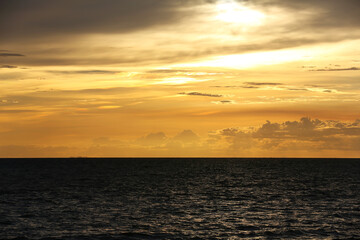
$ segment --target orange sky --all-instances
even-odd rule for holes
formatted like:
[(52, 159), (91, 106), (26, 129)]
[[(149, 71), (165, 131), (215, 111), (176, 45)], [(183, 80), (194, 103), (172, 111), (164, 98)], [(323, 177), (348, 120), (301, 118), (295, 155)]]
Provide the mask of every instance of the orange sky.
[(302, 1), (270, 0), (239, 1), (233, 0), (139, 0), (125, 1), (103, 0), (86, 1), (5, 0), (0, 2), (0, 157), (68, 157), (73, 156), (102, 157), (167, 157), (360, 157), (360, 71), (360, 26), (359, 1), (355, 0), (306, 0)]

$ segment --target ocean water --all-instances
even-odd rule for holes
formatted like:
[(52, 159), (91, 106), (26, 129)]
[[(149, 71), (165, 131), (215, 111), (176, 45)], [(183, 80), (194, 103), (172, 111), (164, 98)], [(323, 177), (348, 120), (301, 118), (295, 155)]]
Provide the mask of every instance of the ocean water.
[(171, 239), (360, 239), (360, 160), (352, 159), (1, 159), (0, 166), (0, 239)]

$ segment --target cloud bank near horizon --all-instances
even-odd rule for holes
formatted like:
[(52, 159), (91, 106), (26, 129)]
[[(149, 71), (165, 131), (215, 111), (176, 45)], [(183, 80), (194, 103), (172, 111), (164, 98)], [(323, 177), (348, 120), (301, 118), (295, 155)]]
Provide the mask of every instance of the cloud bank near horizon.
[(134, 141), (122, 140), (115, 140), (104, 137), (94, 139), (93, 143), (87, 147), (73, 146), (4, 145), (0, 146), (0, 157), (72, 157), (76, 156), (91, 157), (203, 157), (300, 157), (355, 157), (360, 153), (360, 119), (350, 122), (327, 120), (311, 119), (306, 116), (297, 121), (273, 122), (268, 121), (259, 127), (237, 128), (227, 128), (209, 132), (208, 136), (200, 136), (191, 130), (185, 130), (172, 137), (168, 136), (163, 132), (150, 133)]

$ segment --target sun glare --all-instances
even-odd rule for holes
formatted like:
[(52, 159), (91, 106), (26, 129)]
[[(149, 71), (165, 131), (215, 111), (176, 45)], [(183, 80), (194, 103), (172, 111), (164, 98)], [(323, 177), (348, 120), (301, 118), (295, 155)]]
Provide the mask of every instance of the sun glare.
[(224, 22), (248, 25), (260, 25), (265, 17), (265, 15), (264, 14), (260, 12), (239, 4), (235, 2), (231, 1), (232, 2), (219, 3), (216, 7), (218, 13), (216, 17), (216, 19), (217, 19)]
[(232, 55), (220, 56), (204, 61), (192, 63), (176, 65), (176, 67), (221, 67), (243, 69), (250, 68), (259, 66), (264, 65), (272, 65), (301, 60), (308, 60), (309, 57), (307, 56), (308, 52), (300, 49), (293, 49), (289, 50), (282, 50), (266, 52), (261, 52), (242, 54), (236, 54)]

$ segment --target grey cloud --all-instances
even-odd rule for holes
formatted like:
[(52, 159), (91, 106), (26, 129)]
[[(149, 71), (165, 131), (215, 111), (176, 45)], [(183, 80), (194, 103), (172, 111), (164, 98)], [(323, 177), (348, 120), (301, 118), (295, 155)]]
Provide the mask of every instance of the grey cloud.
[(34, 95), (46, 95), (51, 94), (49, 95), (57, 94), (61, 95), (68, 94), (75, 94), (73, 95), (80, 94), (100, 94), (98, 95), (107, 94), (116, 94), (133, 91), (137, 89), (134, 87), (115, 87), (113, 88), (93, 88), (89, 89), (73, 90), (59, 90), (43, 91), (39, 91), (34, 93)]
[(299, 139), (304, 138), (316, 138), (334, 135), (359, 135), (360, 138), (360, 121), (358, 120), (352, 123), (345, 123), (337, 121), (322, 121), (318, 119), (313, 120), (309, 118), (305, 117), (298, 121), (288, 121), (281, 124), (268, 122), (265, 124), (255, 132), (254, 132), (253, 136), (259, 138), (295, 138)]
[(192, 72), (195, 70), (185, 69), (155, 69), (157, 70), (151, 70), (146, 72), (149, 73), (164, 74), (173, 73), (179, 73), (188, 72)]
[(212, 103), (217, 104), (235, 104), (236, 102), (232, 100), (222, 100), (220, 101), (212, 101)]
[[(53, 34), (106, 33), (120, 33), (138, 30), (157, 25), (169, 24), (185, 18), (190, 14), (189, 9), (186, 12), (179, 9), (183, 6), (193, 6), (201, 4), (216, 3), (219, 1), (187, 0), (133, 0), (129, 1), (125, 0), (79, 0), (75, 1), (69, 0), (58, 1), (36, 0), (3, 0), (0, 4), (0, 30), (3, 34), (2, 39), (23, 36), (41, 37)], [(306, 27), (306, 25), (325, 28), (330, 26), (334, 27), (359, 26), (360, 20), (360, 13), (359, 15), (360, 4), (358, 0), (330, 0), (326, 1), (320, 0), (305, 0), (301, 1), (285, 0), (252, 0), (245, 3), (265, 8), (275, 6), (289, 9), (298, 12), (309, 10), (316, 10), (317, 12), (308, 23), (301, 22), (301, 27)]]
[(235, 102), (231, 100), (223, 100), (218, 102), (221, 102), (219, 103), (226, 104), (232, 104)]
[[(58, 46), (46, 52), (37, 51), (44, 46), (32, 46), (33, 50), (24, 53), (31, 55), (31, 59), (23, 58), (11, 58), (11, 62), (3, 62), (4, 64), (27, 65), (44, 65), (48, 66), (61, 65), (105, 65), (109, 64), (130, 65), (137, 65), (173, 63), (211, 56), (282, 49), (323, 42), (334, 42), (346, 39), (354, 39), (359, 37), (357, 31), (338, 31), (339, 35), (327, 32), (327, 28), (340, 27), (358, 27), (360, 22), (358, 11), (360, 2), (356, 0), (331, 0), (327, 1), (315, 0), (294, 1), (290, 0), (256, 0), (243, 2), (265, 8), (276, 6), (285, 8), (297, 18), (297, 14), (305, 14), (313, 10), (317, 13), (312, 15), (310, 19), (305, 21), (297, 21), (293, 25), (258, 28), (257, 34), (268, 36), (274, 36), (270, 39), (266, 38), (259, 42), (248, 44), (215, 45), (216, 43), (202, 40), (192, 42), (191, 50), (176, 51), (172, 50), (156, 49), (145, 50), (127, 49), (125, 55), (101, 57), (109, 50), (96, 50), (88, 57), (88, 48), (80, 46), (75, 53), (69, 54), (69, 48), (66, 54), (57, 53)], [(92, 0), (63, 1), (29, 0), (2, 0), (0, 4), (0, 42), (16, 41), (19, 45), (24, 41), (30, 41), (33, 37), (38, 41), (47, 39), (46, 36), (52, 36), (54, 42), (60, 43), (59, 36), (68, 37), (72, 42), (76, 41), (76, 35), (98, 33), (125, 33), (148, 28), (155, 26), (175, 23), (196, 14), (196, 8), (188, 8), (184, 12), (181, 7), (209, 3), (215, 3), (219, 1), (193, 0)], [(173, 70), (160, 70), (154, 73), (169, 73)], [(314, 27), (318, 27), (322, 29), (314, 36)]]
[(34, 113), (39, 111), (36, 110), (29, 110), (13, 109), (1, 109), (0, 112), (1, 113), (13, 114), (24, 113)]
[(317, 67), (315, 66), (302, 66), (302, 68), (310, 68), (311, 69)]
[(312, 71), (353, 71), (360, 70), (360, 68), (356, 67), (350, 67), (348, 68), (327, 68), (321, 69), (309, 70)]
[(303, 88), (286, 88), (287, 90), (294, 91), (309, 91), (309, 89)]
[(15, 53), (0, 53), (0, 57), (23, 57), (26, 55)]
[(155, 25), (171, 23), (178, 20), (187, 13), (179, 14), (178, 7), (189, 1), (171, 0), (110, 0), (79, 0), (75, 1), (71, 0), (54, 1), (40, 0), (3, 0), (0, 4), (0, 32), (2, 32), (2, 38), (11, 38), (23, 36), (30, 37), (42, 37), (54, 34), (108, 33), (119, 33), (133, 31), (146, 28)]
[(9, 65), (1, 65), (0, 68), (7, 68), (8, 69), (17, 68), (17, 66)]
[(221, 136), (227, 139), (230, 144), (231, 149), (236, 150), (253, 147), (264, 149), (269, 149), (288, 150), (295, 147), (295, 148), (305, 150), (309, 149), (309, 143), (313, 146), (314, 149), (323, 150), (349, 150), (356, 151), (360, 150), (360, 145), (358, 144), (360, 140), (360, 120), (357, 120), (351, 123), (332, 120), (323, 121), (318, 119), (311, 119), (307, 117), (303, 117), (298, 121), (288, 121), (281, 123), (273, 123), (268, 121), (260, 127), (246, 131), (241, 130), (237, 128), (228, 128), (219, 131), (216, 136)]
[(243, 84), (251, 86), (273, 86), (284, 85), (281, 83), (265, 82), (246, 82)]
[(220, 98), (218, 97), (223, 97), (222, 95), (216, 94), (201, 93), (199, 92), (191, 92), (187, 93), (183, 92), (178, 94), (193, 96), (200, 96), (211, 97)]
[[(246, 53), (251, 52), (276, 50), (321, 42), (333, 42), (343, 40), (343, 36), (321, 37), (314, 39), (299, 39), (287, 38), (282, 34), (275, 39), (260, 43), (235, 45), (217, 46), (212, 43), (194, 42), (191, 44), (198, 50), (194, 51), (187, 50), (177, 51), (170, 51), (162, 50), (158, 51), (154, 54), (155, 49), (142, 50), (132, 49), (128, 49), (125, 55), (114, 56), (105, 58), (100, 55), (106, 53), (113, 54), (114, 51), (107, 48), (94, 49), (82, 48), (80, 45), (78, 49), (71, 49), (73, 55), (69, 54), (69, 49), (47, 49), (39, 52), (35, 51), (31, 53), (32, 58), (11, 58), (11, 62), (7, 57), (7, 62), (0, 62), (4, 64), (10, 64), (32, 66), (62, 66), (77, 65), (81, 66), (94, 65), (102, 65), (115, 64), (127, 66), (135, 66), (158, 63), (166, 64), (170, 62), (174, 63), (206, 57), (221, 55)], [(149, 73), (182, 73), (182, 70), (160, 70), (149, 71)], [(91, 50), (92, 57), (82, 57)], [(18, 42), (25, 38), (18, 38)]]
[(119, 73), (122, 71), (117, 71), (101, 70), (81, 70), (77, 71), (46, 71), (50, 73), (67, 74), (112, 74)]

